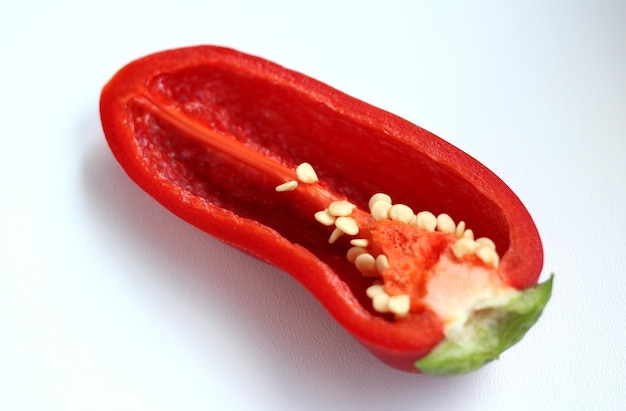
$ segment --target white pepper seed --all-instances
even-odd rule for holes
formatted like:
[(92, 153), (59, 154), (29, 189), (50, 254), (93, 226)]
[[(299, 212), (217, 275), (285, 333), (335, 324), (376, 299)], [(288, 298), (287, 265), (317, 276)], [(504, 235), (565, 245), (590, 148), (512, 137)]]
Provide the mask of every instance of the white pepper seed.
[(372, 304), (374, 309), (378, 312), (384, 313), (389, 312), (389, 295), (384, 292), (383, 292), (376, 294), (372, 299)]
[(361, 238), (357, 238), (359, 239), (352, 239), (350, 242), (351, 245), (364, 248), (368, 246), (369, 245), (369, 241), (367, 239)]
[(399, 316), (405, 316), (409, 313), (410, 307), (410, 299), (409, 295), (404, 294), (400, 295), (397, 295), (389, 297), (387, 305), (389, 310), (393, 313)]
[(476, 238), (476, 242), (482, 246), (491, 248), (494, 250), (496, 250), (496, 246), (494, 242), (490, 238), (486, 237), (481, 237), (477, 239)]
[(330, 204), (328, 208), (329, 213), (334, 216), (338, 217), (345, 216), (349, 216), (356, 207), (357, 206), (345, 200), (338, 200), (340, 201), (335, 201)]
[(318, 177), (312, 166), (309, 163), (305, 162), (297, 166), (296, 171), (296, 175), (299, 180), (304, 183), (314, 183), (319, 181)]
[(460, 259), (461, 258), (468, 254), (474, 253), (478, 249), (479, 245), (473, 240), (465, 237), (461, 237), (454, 243), (452, 249), (455, 256)]
[(368, 207), (371, 209), (374, 203), (378, 201), (384, 201), (390, 204), (392, 203), (391, 197), (388, 195), (384, 193), (375, 193), (370, 199), (368, 203)]
[(354, 247), (349, 248), (346, 254), (346, 256), (347, 260), (351, 263), (355, 263), (356, 258), (361, 254), (363, 254), (367, 252), (365, 248), (357, 246), (352, 246)]
[(328, 208), (324, 210), (316, 212), (314, 216), (316, 220), (317, 221), (322, 224), (326, 226), (330, 226), (334, 225), (336, 218), (336, 217), (332, 215), (328, 212)]
[(489, 247), (480, 247), (476, 252), (476, 254), (479, 258), (482, 261), (486, 264), (491, 266), (497, 268), (499, 264), (499, 258), (498, 254), (494, 250)]
[(349, 235), (354, 235), (358, 234), (359, 230), (356, 220), (350, 217), (341, 216), (337, 218), (335, 222), (335, 226), (340, 229), (345, 233)]
[(386, 255), (385, 254), (381, 254), (377, 256), (375, 261), (377, 270), (380, 275), (390, 266), (389, 261)]
[(465, 232), (466, 224), (464, 221), (460, 221), (456, 227), (455, 232), (455, 234), (457, 238), (461, 238)]
[(366, 294), (369, 298), (373, 298), (377, 295), (381, 293), (384, 293), (384, 286), (381, 284), (374, 284), (367, 288), (366, 293)]
[(385, 219), (389, 218), (389, 212), (392, 205), (384, 200), (381, 200), (374, 202), (371, 208), (371, 214), (375, 220), (379, 221)]
[(417, 214), (414, 223), (417, 227), (422, 228), (429, 231), (434, 231), (437, 226), (437, 217), (432, 213), (428, 211), (422, 211)]
[(361, 254), (357, 256), (354, 263), (356, 267), (364, 276), (369, 277), (378, 277), (378, 272), (376, 268), (375, 259), (372, 255), (366, 252)]
[(436, 230), (441, 232), (448, 233), (454, 233), (456, 228), (456, 226), (454, 222), (450, 216), (447, 214), (443, 213), (438, 216), (437, 217), (437, 225)]
[(337, 228), (335, 228), (331, 234), (328, 241), (330, 245), (336, 242), (336, 240), (340, 238), (344, 233), (341, 229)]
[(290, 180), (277, 186), (275, 189), (278, 192), (292, 191), (296, 189), (298, 186), (298, 182), (294, 180)]
[(409, 223), (414, 219), (415, 215), (413, 211), (409, 206), (402, 204), (393, 204), (389, 210), (389, 218), (392, 220), (404, 222)]

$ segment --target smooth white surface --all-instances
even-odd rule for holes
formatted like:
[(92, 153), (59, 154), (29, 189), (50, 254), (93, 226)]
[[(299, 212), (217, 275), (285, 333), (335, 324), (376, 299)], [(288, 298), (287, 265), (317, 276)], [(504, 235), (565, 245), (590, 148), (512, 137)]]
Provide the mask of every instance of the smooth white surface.
[[(626, 149), (626, 4), (622, 1), (413, 2), (333, 1), (111, 1), (83, 2), (60, 0), (53, 2), (3, 2), (0, 8), (1, 217), (0, 282), (0, 410), (93, 410), (308, 409), (481, 410), (626, 409), (625, 255)], [(196, 44), (224, 45), (264, 57), (307, 74), (423, 126), (472, 154), (499, 174), (527, 204), (543, 236), (546, 257), (544, 276), (556, 271), (554, 295), (538, 325), (498, 361), (473, 374), (449, 379), (404, 374), (382, 365), (342, 331), (299, 285), (285, 274), (229, 248), (171, 216), (128, 180), (107, 149), (98, 119), (99, 89), (121, 65), (152, 51)]]

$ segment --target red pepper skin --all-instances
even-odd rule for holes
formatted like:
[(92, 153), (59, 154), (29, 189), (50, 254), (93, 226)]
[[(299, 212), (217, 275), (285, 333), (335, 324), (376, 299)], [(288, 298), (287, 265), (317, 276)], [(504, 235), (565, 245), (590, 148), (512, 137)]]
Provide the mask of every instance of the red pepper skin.
[[(377, 191), (390, 194), (396, 201), (436, 213), (446, 212), (457, 220), (465, 220), (475, 233), (493, 238), (501, 254), (500, 269), (509, 284), (521, 290), (536, 284), (543, 264), (542, 244), (534, 223), (521, 201), (496, 175), (470, 156), (431, 133), (392, 114), (344, 94), (320, 82), (260, 58), (220, 47), (202, 46), (159, 52), (126, 65), (106, 84), (102, 92), (100, 106), (102, 124), (110, 149), (131, 179), (166, 208), (184, 220), (215, 237), (284, 270), (305, 286), (340, 324), (383, 362), (402, 370), (418, 372), (413, 365), (443, 339), (442, 324), (429, 310), (409, 324), (392, 322), (372, 312), (364, 295), (368, 284), (345, 259), (343, 253), (327, 244), (328, 233), (306, 218), (320, 208), (300, 201), (300, 191), (275, 193), (273, 188), (282, 181), (242, 161), (248, 150), (260, 158), (269, 158), (282, 169), (291, 170), (304, 160), (313, 164), (323, 184), (366, 210), (368, 197)], [(241, 147), (242, 159), (228, 158), (196, 137), (188, 138), (194, 134), (216, 133)], [(313, 198), (318, 194), (303, 187)]]

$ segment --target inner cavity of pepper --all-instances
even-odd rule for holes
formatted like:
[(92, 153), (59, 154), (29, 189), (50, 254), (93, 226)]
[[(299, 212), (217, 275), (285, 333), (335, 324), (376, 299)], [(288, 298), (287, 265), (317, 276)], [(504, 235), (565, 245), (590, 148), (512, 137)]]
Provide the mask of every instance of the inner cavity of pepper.
[[(143, 159), (159, 178), (173, 181), (190, 201), (206, 201), (232, 211), (239, 216), (257, 221), (273, 229), (292, 242), (303, 245), (338, 273), (355, 291), (355, 295), (366, 307), (372, 304), (366, 292), (372, 284), (372, 279), (361, 275), (353, 276), (355, 265), (345, 257), (346, 250), (328, 242), (330, 235), (313, 216), (335, 200), (347, 200), (359, 210), (367, 210), (372, 193), (385, 192), (400, 204), (409, 204), (417, 210), (430, 210), (435, 216), (444, 213), (461, 217), (477, 234), (489, 236), (503, 253), (508, 246), (508, 226), (498, 207), (468, 184), (458, 172), (440, 165), (425, 155), (400, 143), (389, 144), (386, 130), (372, 127), (368, 120), (344, 116), (330, 106), (308, 99), (300, 92), (268, 81), (227, 70), (206, 67), (189, 69), (155, 77), (141, 95), (130, 103), (131, 118)], [(256, 153), (249, 159), (234, 158), (228, 153), (189, 134), (180, 124), (186, 124), (206, 134), (206, 139), (221, 138), (231, 147), (239, 147)], [(320, 180), (314, 184), (301, 183), (296, 176), (296, 166), (305, 162), (313, 164)], [(276, 187), (291, 180), (298, 181), (299, 188), (276, 194)], [(280, 174), (269, 172), (256, 158), (273, 163)], [(361, 211), (357, 220), (366, 226), (372, 214)]]

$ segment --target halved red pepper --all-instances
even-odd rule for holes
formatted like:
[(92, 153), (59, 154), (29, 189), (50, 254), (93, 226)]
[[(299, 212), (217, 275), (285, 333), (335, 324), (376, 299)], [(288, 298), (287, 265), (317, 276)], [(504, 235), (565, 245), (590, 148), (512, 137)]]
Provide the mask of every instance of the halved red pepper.
[[(543, 263), (541, 240), (532, 219), (518, 198), (498, 177), (473, 158), (429, 132), (394, 115), (346, 95), (322, 83), (268, 61), (225, 48), (202, 46), (160, 52), (134, 61), (115, 74), (102, 91), (100, 110), (103, 128), (112, 152), (132, 180), (173, 213), (208, 233), (286, 271), (306, 287), (341, 325), (382, 361), (403, 370), (439, 374), (456, 374), (476, 369), (518, 341), (540, 315), (551, 294), (551, 281), (536, 285)], [(355, 256), (367, 250), (374, 258), (383, 254), (383, 261), (372, 275), (362, 262), (355, 267)], [(427, 210), (425, 223), (417, 223), (419, 214), (403, 214), (407, 209)], [(384, 216), (371, 208), (371, 196), (379, 193), (374, 199)], [(447, 221), (432, 222), (437, 214)], [(400, 205), (390, 214), (391, 202)]]

